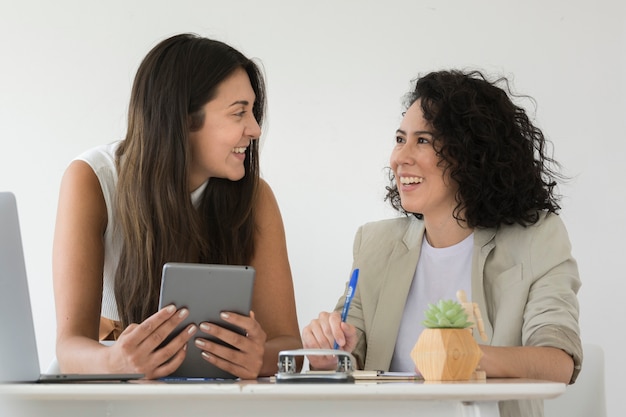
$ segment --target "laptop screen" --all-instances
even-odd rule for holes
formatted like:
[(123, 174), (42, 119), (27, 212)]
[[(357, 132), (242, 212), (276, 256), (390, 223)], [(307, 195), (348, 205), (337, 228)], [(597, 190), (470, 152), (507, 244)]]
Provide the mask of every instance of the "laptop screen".
[(0, 382), (11, 382), (36, 381), (40, 374), (40, 369), (26, 271), (15, 196), (9, 192), (0, 192), (0, 332), (2, 339), (0, 346)]

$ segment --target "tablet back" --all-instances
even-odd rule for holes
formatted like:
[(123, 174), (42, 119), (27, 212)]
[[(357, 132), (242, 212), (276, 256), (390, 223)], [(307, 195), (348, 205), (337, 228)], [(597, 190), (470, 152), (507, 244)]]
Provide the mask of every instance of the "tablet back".
[[(243, 330), (224, 322), (220, 317), (220, 313), (224, 311), (237, 313), (248, 316), (250, 311), (255, 274), (254, 268), (247, 266), (179, 263), (166, 263), (163, 268), (159, 308), (164, 307), (169, 304), (174, 304), (178, 308), (187, 307), (190, 313), (186, 320), (173, 331), (170, 338), (182, 331), (189, 324), (194, 322), (197, 326), (202, 322), (210, 322), (237, 332), (241, 334), (246, 334)], [(188, 342), (186, 358), (181, 365), (170, 377), (181, 378), (206, 378), (235, 379), (235, 376), (214, 366), (202, 358), (201, 351), (194, 343), (195, 337)], [(196, 336), (206, 338), (221, 344), (221, 341), (213, 339), (200, 331)]]

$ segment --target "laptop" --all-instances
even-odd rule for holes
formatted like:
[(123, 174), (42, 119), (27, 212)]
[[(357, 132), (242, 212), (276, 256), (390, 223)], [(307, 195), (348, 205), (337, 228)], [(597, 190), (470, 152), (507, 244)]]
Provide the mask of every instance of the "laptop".
[(0, 192), (0, 332), (2, 339), (0, 346), (0, 382), (65, 382), (88, 381), (126, 381), (143, 377), (141, 374), (41, 374), (31, 307), (16, 201), (15, 196), (10, 192)]

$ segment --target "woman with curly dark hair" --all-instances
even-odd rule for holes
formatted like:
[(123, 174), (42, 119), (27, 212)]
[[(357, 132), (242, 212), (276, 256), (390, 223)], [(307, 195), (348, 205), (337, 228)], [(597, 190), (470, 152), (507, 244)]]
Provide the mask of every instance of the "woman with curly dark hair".
[[(409, 354), (423, 328), (421, 324), (427, 305), (441, 299), (454, 299), (458, 290), (463, 290), (479, 307), (484, 322), (485, 340), (479, 340), (483, 355), (479, 365), (488, 377), (520, 377), (573, 383), (580, 370), (582, 352), (578, 322), (579, 308), (576, 294), (581, 284), (565, 227), (557, 213), (560, 208), (555, 190), (559, 176), (557, 163), (548, 155), (546, 139), (540, 129), (533, 125), (525, 111), (513, 103), (506, 78), (491, 82), (479, 72), (440, 71), (428, 74), (417, 81), (415, 90), (407, 96), (407, 110), (395, 137), (396, 144), (390, 158), (392, 175), (387, 198), (404, 217), (366, 224), (357, 233), (354, 245), (354, 267), (360, 269), (360, 279), (347, 321), (342, 324), (338, 313), (343, 305), (343, 296), (333, 313), (324, 312), (303, 329), (304, 347), (331, 348), (336, 340), (339, 347), (354, 354), (361, 368), (411, 372), (416, 368)], [(514, 401), (501, 403), (502, 416), (542, 415), (541, 402)], [(310, 357), (310, 366), (323, 370), (333, 366), (332, 358)]]

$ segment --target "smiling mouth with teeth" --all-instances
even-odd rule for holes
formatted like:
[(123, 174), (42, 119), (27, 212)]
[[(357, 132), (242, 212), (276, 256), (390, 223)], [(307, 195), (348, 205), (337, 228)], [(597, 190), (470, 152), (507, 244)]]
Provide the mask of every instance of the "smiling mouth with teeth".
[(422, 182), (423, 180), (423, 178), (419, 177), (400, 177), (400, 180), (401, 184), (405, 185), (412, 184), (417, 184)]
[(233, 152), (236, 153), (241, 154), (246, 152), (247, 147), (235, 147), (237, 148), (233, 148)]

